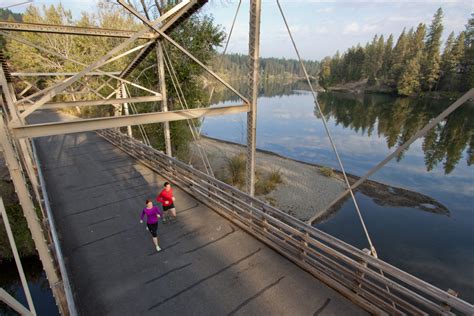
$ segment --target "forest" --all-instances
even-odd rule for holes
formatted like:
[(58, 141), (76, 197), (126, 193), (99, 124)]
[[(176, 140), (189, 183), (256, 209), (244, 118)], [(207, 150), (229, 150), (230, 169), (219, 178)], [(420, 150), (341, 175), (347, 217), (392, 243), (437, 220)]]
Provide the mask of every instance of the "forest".
[(342, 54), (338, 52), (332, 57), (326, 57), (321, 61), (319, 77), (319, 84), (325, 88), (341, 84), (367, 80), (367, 86), (384, 87), (399, 95), (410, 96), (425, 95), (434, 92), (462, 92), (474, 87), (474, 13), (467, 22), (465, 29), (458, 34), (451, 32), (443, 45), (441, 40), (443, 32), (443, 12), (440, 7), (433, 17), (431, 24), (427, 26), (422, 22), (415, 28), (403, 29), (395, 44), (394, 37), (391, 33), (386, 40), (383, 35), (375, 35), (372, 41), (363, 46), (359, 45), (350, 48)]
[[(269, 58), (260, 58), (260, 72), (262, 80), (269, 79), (279, 78), (296, 79), (304, 78), (304, 73), (299, 61), (294, 59), (276, 58), (273, 57)], [(225, 77), (234, 79), (241, 78), (246, 78), (248, 73), (248, 56), (246, 55), (233, 53), (233, 54), (218, 55), (214, 63), (216, 71)], [(309, 76), (312, 78), (316, 78), (319, 71), (319, 61), (313, 61), (305, 60), (304, 63)]]
[[(52, 34), (16, 33), (14, 38), (0, 35), (0, 47), (12, 72), (52, 72), (57, 73), (78, 72), (122, 42), (124, 39), (85, 36)], [(137, 30), (144, 27), (119, 6), (104, 0), (99, 0), (96, 12), (83, 12), (79, 18), (74, 18), (72, 12), (61, 5), (40, 6), (30, 5), (23, 14), (15, 14), (8, 10), (2, 10), (0, 13), (5, 20), (88, 27)], [(174, 47), (163, 42), (165, 56), (181, 86), (186, 87), (182, 92), (187, 101), (186, 105), (182, 104), (168, 71), (166, 78), (169, 109), (194, 108), (208, 105), (209, 92), (202, 88), (203, 69), (186, 57)], [(225, 35), (221, 27), (214, 23), (212, 17), (202, 14), (191, 16), (172, 31), (171, 37), (208, 66), (217, 54), (217, 48), (222, 45)], [(117, 91), (117, 83), (98, 76), (93, 76), (80, 80), (63, 93), (56, 96), (53, 101), (91, 100), (111, 95)], [(19, 208), (17, 200), (5, 201), (7, 211), (12, 220), (12, 224), (15, 236), (19, 236), (17, 242), (21, 256), (27, 256), (35, 253), (26, 224)], [(156, 65), (156, 53), (148, 55), (127, 79), (143, 86), (158, 90), (158, 79)], [(173, 156), (185, 159), (188, 151), (188, 144), (193, 138), (186, 121), (170, 122)], [(132, 127), (135, 138), (142, 139), (145, 131), (154, 148), (164, 150), (163, 125), (158, 123)], [(38, 78), (24, 77), (16, 78), (15, 86), (19, 94), (29, 83), (41, 90), (65, 78), (65, 76), (43, 76)], [(114, 107), (106, 105), (97, 107), (71, 108), (72, 114), (85, 118), (114, 115)], [(101, 71), (121, 71), (135, 56), (131, 54), (101, 67)], [(157, 102), (150, 103), (130, 104), (132, 114), (159, 111), (161, 105)], [(164, 13), (169, 7), (147, 7), (144, 3), (137, 1), (133, 5), (152, 20), (159, 16), (158, 8)], [(11, 258), (11, 253), (5, 233), (0, 228), (0, 259)], [(0, 192), (8, 196), (12, 188), (9, 179), (0, 180)], [(144, 96), (144, 91), (129, 85), (129, 96)], [(23, 97), (27, 97), (39, 91), (31, 88)], [(138, 40), (136, 44), (144, 44), (146, 40)]]

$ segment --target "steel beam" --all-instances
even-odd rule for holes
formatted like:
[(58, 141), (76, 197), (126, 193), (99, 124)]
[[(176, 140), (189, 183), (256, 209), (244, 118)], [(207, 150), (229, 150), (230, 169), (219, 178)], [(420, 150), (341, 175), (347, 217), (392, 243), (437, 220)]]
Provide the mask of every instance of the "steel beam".
[(250, 196), (254, 196), (255, 190), (255, 172), (256, 164), (255, 160), (256, 146), (256, 126), (257, 104), (259, 81), (259, 58), (260, 36), (261, 0), (251, 0), (250, 6), (249, 41), (249, 65), (250, 73), (249, 77), (250, 95), (250, 109), (247, 115), (247, 154), (246, 177), (246, 186), (247, 192)]
[(246, 103), (249, 101), (244, 96), (218, 75), (214, 72), (202, 62), (194, 56), (170, 37), (161, 29), (156, 26), (156, 24), (150, 21), (144, 17), (130, 5), (123, 0), (117, 0), (117, 2), (138, 18), (145, 24), (158, 33), (163, 38), (174, 46), (179, 50), (186, 55), (200, 66), (213, 77), (220, 82), (229, 89)]
[(10, 142), (10, 138), (8, 133), (2, 117), (0, 120), (0, 143), (3, 149), (3, 153), (19, 200), (34, 242), (51, 288), (61, 310), (64, 311), (62, 302), (64, 302), (64, 294), (61, 290), (61, 280), (55, 268), (53, 258), (46, 240), (38, 217), (25, 180), (23, 176), (22, 169), (15, 150)]
[[(7, 166), (17, 195), (33, 239), (36, 248), (41, 261), (54, 296), (61, 313), (65, 311), (64, 293), (62, 287), (61, 278), (54, 266), (54, 258), (49, 249), (48, 243), (39, 219), (23, 173), (20, 161), (19, 153), (14, 145), (15, 141), (12, 138), (6, 126), (4, 121), (7, 117), (5, 112), (5, 118), (0, 116), (0, 142), (5, 160)], [(30, 153), (28, 149), (27, 140), (21, 138), (18, 142), (28, 175), (32, 184), (37, 198), (39, 197), (37, 179), (33, 167)], [(13, 102), (15, 98), (12, 87), (7, 82), (2, 68), (0, 70), (0, 83), (11, 117), (20, 120)]]
[[(58, 34), (73, 35), (96, 36), (123, 38), (131, 38), (135, 33), (135, 31), (88, 27), (84, 27), (60, 25), (33, 23), (10, 22), (4, 21), (0, 21), (0, 30), (9, 31), (28, 32), (41, 33)], [(155, 33), (147, 32), (138, 37), (140, 39), (151, 39), (155, 37)]]
[[(125, 116), (129, 116), (129, 107), (128, 102), (135, 102), (133, 101), (129, 101), (129, 98), (127, 98), (127, 92), (126, 87), (122, 82), (120, 85), (120, 96), (122, 99), (123, 105), (124, 114)], [(129, 124), (127, 127), (127, 135), (132, 138), (133, 138), (132, 128)]]
[[(14, 37), (7, 33), (0, 31), (0, 35), (2, 35), (19, 42), (47, 53), (72, 62), (79, 65), (87, 67), (88, 65), (82, 63), (53, 51), (32, 43), (24, 39), (18, 37)], [(69, 81), (77, 76), (81, 77), (88, 73), (87, 71), (83, 73), (77, 73), (71, 77), (67, 78), (63, 81), (55, 84), (42, 90), (19, 101), (21, 103), (28, 100), (40, 95), (44, 95), (48, 92), (58, 89), (62, 85), (67, 84), (66, 88), (61, 88), (60, 92), (54, 94), (58, 94), (66, 89), (71, 84), (75, 82), (81, 78), (75, 79), (69, 85)], [(158, 93), (154, 91), (141, 86), (135, 83), (126, 80), (120, 77), (109, 74), (100, 70), (96, 71), (106, 75), (121, 82), (124, 82), (145, 91), (149, 92), (153, 94), (158, 95)], [(104, 62), (95, 69), (97, 69), (107, 64), (113, 60), (117, 60), (118, 56), (116, 56)], [(120, 55), (122, 57), (136, 50), (138, 48), (136, 47)], [(138, 46), (140, 48), (148, 45), (146, 44)], [(108, 82), (111, 80), (110, 78)]]
[[(163, 49), (162, 45), (164, 45), (159, 41), (157, 41), (156, 48), (157, 61), (158, 69), (159, 81), (161, 93), (163, 97), (163, 100), (161, 104), (161, 109), (163, 113), (168, 111), (167, 99), (167, 95), (165, 82), (164, 61)], [(171, 145), (170, 129), (169, 122), (163, 122), (164, 128), (164, 132), (165, 146), (166, 154), (171, 157), (172, 156)]]
[(18, 138), (47, 136), (73, 133), (128, 126), (156, 123), (168, 121), (174, 121), (192, 119), (198, 118), (204, 116), (212, 116), (241, 113), (249, 111), (249, 106), (245, 104), (240, 105), (228, 106), (209, 108), (204, 108), (176, 111), (148, 113), (137, 114), (128, 116), (110, 117), (86, 119), (62, 122), (26, 125), (27, 126), (15, 126), (9, 125), (14, 137)]
[[(167, 20), (161, 27), (164, 32), (168, 32), (172, 30), (179, 21), (181, 19), (189, 12), (192, 12), (194, 7), (201, 4), (202, 0), (191, 0), (185, 7)], [(121, 73), (120, 77), (124, 78), (128, 76), (140, 63), (152, 51), (152, 47), (147, 47), (140, 52), (124, 69)], [(154, 39), (156, 40), (160, 39), (160, 34), (154, 34)]]
[(0, 196), (0, 211), (5, 228), (10, 245), (19, 274), (22, 285), (27, 301), (29, 308), (29, 313), (31, 310), (31, 314), (35, 315), (36, 313), (34, 305), (28, 285), (21, 261), (13, 234), (6, 211), (4, 205), (3, 200)]
[[(10, 76), (17, 77), (45, 77), (62, 76), (67, 77), (77, 75), (77, 72), (66, 72), (46, 73), (27, 73), (15, 72), (10, 74), (12, 75)], [(93, 76), (112, 75), (118, 75), (121, 73), (119, 72), (89, 72), (84, 75), (86, 76)]]
[[(161, 94), (157, 96), (147, 96), (127, 98), (110, 99), (94, 100), (77, 101), (61, 102), (53, 102), (44, 104), (43, 109), (53, 109), (70, 107), (81, 106), (93, 106), (106, 105), (117, 104), (130, 103), (130, 102), (134, 103), (151, 102), (158, 101), (162, 100)], [(30, 105), (24, 105), (26, 109), (32, 106)]]
[[(84, 74), (89, 72), (103, 65), (109, 59), (115, 54), (122, 50), (136, 40), (140, 36), (146, 33), (147, 29), (145, 28), (140, 31), (136, 32), (133, 36), (127, 39), (119, 45), (111, 50), (106, 54), (88, 66), (77, 74), (69, 78), (64, 82), (50, 90), (42, 97), (31, 107), (20, 115), (22, 119), (26, 118), (30, 114), (47, 102), (52, 99), (55, 95), (61, 92), (65, 89), (84, 76)], [(183, 8), (190, 0), (185, 0), (180, 3), (168, 11), (153, 22), (153, 27), (163, 22), (167, 18)]]
[(5, 302), (6, 305), (10, 307), (20, 315), (25, 316), (32, 316), (36, 315), (31, 312), (25, 307), (20, 303), (12, 296), (2, 288), (0, 288), (0, 300), (4, 302)]

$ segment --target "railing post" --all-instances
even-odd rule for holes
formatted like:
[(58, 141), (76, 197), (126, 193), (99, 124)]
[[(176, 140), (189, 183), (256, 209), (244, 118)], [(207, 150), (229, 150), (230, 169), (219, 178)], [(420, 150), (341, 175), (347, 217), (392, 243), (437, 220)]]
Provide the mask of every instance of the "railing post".
[[(444, 303), (441, 303), (441, 307), (447, 312), (450, 312), (451, 310), (451, 306), (450, 306), (446, 303), (442, 302)], [(448, 293), (451, 295), (455, 296), (453, 297), (458, 297), (459, 293), (451, 289), (448, 289), (447, 292)]]
[[(360, 271), (356, 271), (356, 274), (362, 279), (364, 278), (365, 274), (365, 273)], [(365, 248), (361, 250), (363, 251), (362, 252), (366, 253), (365, 254), (370, 256), (371, 255), (371, 251), (369, 249)], [(369, 266), (368, 265), (366, 261), (364, 260), (360, 260), (359, 262), (365, 267)], [(357, 280), (355, 280), (358, 285), (358, 287), (362, 287), (362, 283)]]

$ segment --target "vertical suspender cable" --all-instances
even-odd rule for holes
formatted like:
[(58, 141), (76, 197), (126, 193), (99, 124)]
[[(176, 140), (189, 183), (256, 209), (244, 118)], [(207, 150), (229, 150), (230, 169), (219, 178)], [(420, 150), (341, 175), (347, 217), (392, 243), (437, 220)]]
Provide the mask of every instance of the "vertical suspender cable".
[[(227, 50), (231, 37), (232, 36), (235, 24), (240, 8), (242, 1), (243, 0), (240, 0), (238, 4), (230, 30), (226, 42), (224, 49), (221, 55), (222, 56), (224, 56)], [(215, 89), (215, 87), (214, 86), (211, 90), (210, 95), (208, 101), (209, 107), (213, 96)], [(198, 132), (199, 136), (201, 133), (203, 124), (205, 120), (205, 115), (201, 121), (201, 125)]]
[(370, 246), (371, 252), (374, 257), (377, 257), (376, 249), (374, 247), (370, 237), (356, 200), (341, 160), (335, 145), (328, 127), (327, 122), (322, 111), (317, 98), (317, 94), (314, 89), (309, 78), (306, 68), (302, 60), (292, 35), (288, 24), (281, 6), (279, 0), (276, 0), (278, 6), (289, 35), (296, 53), (300, 62), (305, 75), (307, 81), (312, 93), (316, 107), (317, 107), (322, 119), (325, 130), (327, 134), (333, 150), (335, 154), (344, 177), (345, 182), (352, 198), (354, 204), (361, 223), (369, 244)]
[[(173, 67), (171, 63), (171, 60), (169, 56), (165, 47), (164, 48), (164, 59), (165, 65), (168, 70), (174, 88), (178, 97), (179, 102), (182, 108), (188, 108), (187, 102), (181, 89), (180, 90), (179, 82)], [(196, 141), (197, 147), (207, 173), (212, 176), (214, 176), (210, 163), (205, 153), (198, 142), (198, 139), (196, 135), (196, 128), (192, 120), (187, 120), (187, 122), (194, 140)]]
[[(230, 42), (231, 36), (232, 36), (235, 24), (240, 8), (242, 0), (240, 0), (237, 7), (236, 12), (234, 16), (232, 24), (226, 42), (224, 49), (221, 55), (222, 56), (224, 56), (227, 50), (228, 46)], [(208, 103), (210, 103), (212, 97), (215, 90), (214, 86), (211, 91)]]

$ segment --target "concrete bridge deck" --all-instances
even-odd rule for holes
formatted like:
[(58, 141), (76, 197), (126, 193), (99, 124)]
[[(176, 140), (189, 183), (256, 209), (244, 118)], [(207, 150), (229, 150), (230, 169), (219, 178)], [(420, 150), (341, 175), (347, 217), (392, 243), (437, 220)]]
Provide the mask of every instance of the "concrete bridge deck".
[(139, 163), (94, 133), (82, 133), (40, 138), (35, 141), (60, 239), (78, 311), (82, 315), (129, 315), (148, 314), (211, 315), (256, 314), (299, 315), (355, 315), (367, 313), (265, 245), (244, 232), (186, 193), (175, 187), (176, 203), (179, 220), (174, 224), (160, 225), (158, 231), (162, 252), (156, 253), (149, 233), (138, 220), (145, 199), (155, 197), (165, 179)]

